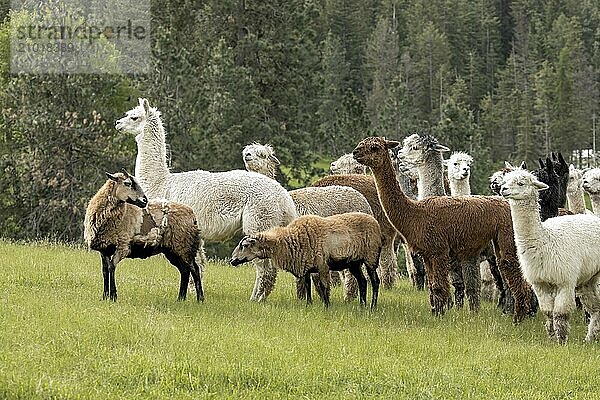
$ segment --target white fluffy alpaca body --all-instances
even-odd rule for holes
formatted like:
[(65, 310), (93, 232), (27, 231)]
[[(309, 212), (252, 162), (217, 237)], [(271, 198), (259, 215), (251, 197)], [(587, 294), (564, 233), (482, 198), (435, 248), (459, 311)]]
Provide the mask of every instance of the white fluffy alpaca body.
[(600, 280), (600, 219), (594, 216), (581, 214), (551, 218), (541, 223), (537, 191), (547, 189), (548, 186), (540, 182), (529, 172), (522, 170), (517, 170), (507, 174), (500, 193), (509, 199), (518, 255), (524, 277), (532, 286), (538, 298), (540, 309), (546, 314), (547, 320), (546, 326), (550, 336), (562, 343), (566, 342), (569, 330), (568, 318), (575, 307), (575, 293), (577, 292), (585, 308), (591, 314), (586, 341), (594, 341), (600, 329), (600, 291), (598, 287)]
[[(150, 107), (147, 100), (140, 98), (140, 105), (127, 112), (125, 117), (116, 122), (117, 129), (135, 134), (138, 150), (135, 169), (135, 174), (149, 198), (163, 198), (182, 203), (192, 207), (197, 217), (201, 235), (204, 240), (219, 242), (230, 238), (241, 229), (245, 234), (253, 234), (277, 226), (285, 226), (297, 216), (293, 201), (287, 191), (275, 181), (260, 174), (241, 170), (222, 172), (211, 172), (200, 170), (177, 173), (171, 173), (167, 167), (165, 135), (159, 111)], [(269, 262), (261, 261), (255, 263), (257, 274), (251, 300), (265, 300), (273, 289), (276, 277), (276, 271)]]

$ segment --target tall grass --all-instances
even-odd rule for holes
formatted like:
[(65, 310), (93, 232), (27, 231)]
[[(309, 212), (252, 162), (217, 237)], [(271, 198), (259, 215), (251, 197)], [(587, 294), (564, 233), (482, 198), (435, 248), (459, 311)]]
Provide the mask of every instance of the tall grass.
[(21, 245), (0, 242), (0, 399), (70, 399), (125, 398), (145, 399), (252, 398), (292, 398), (523, 399), (577, 399), (598, 398), (600, 355), (598, 345), (583, 345), (585, 329), (581, 314), (574, 315), (569, 345), (562, 347), (549, 341), (544, 331), (541, 315), (515, 326), (491, 304), (484, 304), (482, 311), (474, 315), (465, 310), (452, 310), (440, 319), (430, 315), (426, 293), (413, 290), (405, 281), (395, 290), (381, 292), (378, 310), (371, 312), (354, 303), (344, 304), (339, 287), (334, 289), (331, 309), (325, 309), (318, 300), (310, 307), (295, 299), (292, 276), (281, 271), (274, 291), (267, 302), (259, 304), (248, 301), (255, 274), (250, 266), (234, 268), (219, 262), (209, 263), (205, 285), (206, 301), (198, 305), (191, 294), (185, 302), (176, 302), (179, 273), (161, 257), (121, 262), (117, 270), (118, 302), (101, 301), (102, 284), (99, 255), (82, 250), (54, 245)]

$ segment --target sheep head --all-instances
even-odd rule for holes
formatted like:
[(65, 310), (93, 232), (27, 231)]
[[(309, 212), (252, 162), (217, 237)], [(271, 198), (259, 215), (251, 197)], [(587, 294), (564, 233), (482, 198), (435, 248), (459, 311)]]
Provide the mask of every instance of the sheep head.
[(401, 149), (398, 153), (399, 158), (416, 166), (422, 165), (428, 162), (428, 158), (432, 152), (441, 153), (451, 151), (448, 147), (441, 145), (436, 138), (430, 135), (422, 135), (414, 134), (405, 138)]
[(139, 105), (126, 112), (124, 117), (115, 122), (115, 128), (120, 131), (134, 134), (135, 135), (143, 134), (145, 128), (150, 114), (152, 113), (160, 115), (160, 114), (156, 108), (151, 108), (147, 99), (143, 98), (139, 98), (138, 101)]
[(111, 191), (111, 196), (117, 200), (117, 202), (124, 202), (135, 205), (141, 208), (145, 208), (148, 204), (148, 200), (144, 192), (133, 176), (123, 169), (122, 172), (113, 174), (106, 172), (108, 179), (107, 183), (112, 186)]
[(362, 164), (372, 168), (376, 168), (382, 166), (386, 158), (391, 162), (389, 154), (389, 150), (394, 148), (400, 144), (400, 142), (388, 140), (382, 137), (369, 137), (360, 142), (353, 151), (353, 156), (355, 160)]
[(248, 171), (258, 172), (259, 173), (270, 176), (280, 162), (277, 158), (271, 145), (268, 144), (264, 145), (256, 142), (244, 147), (242, 151), (242, 155), (245, 166)]
[(533, 174), (525, 170), (517, 169), (517, 170), (507, 173), (504, 178), (504, 182), (500, 190), (500, 194), (507, 199), (519, 200), (532, 199), (532, 198), (537, 200), (538, 192), (548, 189), (550, 187), (544, 183), (539, 181)]
[(366, 174), (366, 166), (362, 165), (356, 161), (351, 153), (340, 156), (336, 161), (331, 162), (330, 167), (330, 173), (335, 175), (342, 174)]
[(444, 161), (447, 167), (449, 179), (460, 180), (469, 179), (470, 175), (470, 168), (473, 162), (473, 158), (469, 154), (462, 152), (456, 152), (451, 155), (449, 159)]
[(258, 258), (261, 259), (268, 258), (264, 242), (256, 235), (252, 235), (250, 236), (244, 236), (240, 241), (233, 251), (230, 261), (230, 265), (236, 266), (253, 260)]

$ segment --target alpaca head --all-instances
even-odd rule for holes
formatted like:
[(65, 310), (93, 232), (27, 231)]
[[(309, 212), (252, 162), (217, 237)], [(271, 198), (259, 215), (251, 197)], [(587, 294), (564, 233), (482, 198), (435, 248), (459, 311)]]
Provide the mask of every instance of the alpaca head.
[(362, 165), (356, 161), (351, 153), (349, 153), (341, 156), (335, 161), (330, 164), (330, 173), (335, 175), (340, 174), (366, 174), (366, 166)]
[(138, 98), (139, 105), (126, 112), (124, 117), (115, 122), (115, 128), (120, 131), (134, 134), (136, 136), (143, 133), (149, 117), (151, 113), (160, 116), (160, 114), (155, 108), (151, 108), (147, 99)]
[(506, 174), (517, 169), (521, 169), (525, 170), (528, 168), (524, 160), (519, 167), (514, 167), (510, 162), (505, 161), (505, 165), (504, 168), (498, 171), (491, 175), (489, 179), (490, 183), (490, 188), (493, 193), (500, 195), (500, 189), (503, 183), (504, 183), (504, 179)]
[(600, 168), (592, 168), (583, 173), (583, 185), (584, 190), (591, 194), (596, 194), (600, 193)]
[(245, 166), (248, 171), (258, 172), (269, 176), (280, 162), (275, 155), (272, 146), (268, 144), (264, 145), (256, 142), (244, 147), (242, 151), (242, 155)]
[(244, 236), (240, 241), (233, 251), (230, 261), (230, 265), (236, 266), (253, 260), (257, 258), (262, 259), (267, 258), (265, 255), (265, 250), (263, 245), (260, 244), (263, 243), (253, 236)]
[(368, 137), (360, 142), (353, 151), (353, 156), (356, 161), (373, 169), (375, 169), (384, 165), (386, 161), (391, 162), (389, 152), (389, 150), (394, 148), (400, 144), (400, 142), (388, 140), (382, 137)]
[(432, 155), (435, 154), (441, 157), (441, 153), (449, 151), (449, 148), (440, 144), (436, 138), (430, 135), (423, 135), (413, 134), (404, 139), (402, 148), (398, 153), (399, 158), (418, 167), (427, 163)]
[(561, 153), (555, 154), (557, 153), (552, 152), (551, 155), (554, 170), (559, 177), (560, 182), (567, 182), (569, 177), (570, 167), (564, 159)]
[(469, 154), (462, 152), (456, 152), (451, 155), (449, 159), (444, 161), (447, 167), (448, 171), (448, 175), (449, 179), (456, 180), (462, 180), (470, 178), (470, 168), (473, 162), (473, 158)]
[(573, 164), (570, 164), (569, 169), (569, 176), (567, 186), (567, 193), (574, 194), (578, 192), (582, 189), (583, 179), (583, 171), (579, 169), (575, 168)]
[(107, 184), (111, 186), (111, 196), (115, 198), (120, 203), (124, 202), (135, 205), (143, 209), (148, 204), (148, 200), (144, 192), (133, 176), (123, 169), (122, 172), (112, 174), (105, 172), (108, 179)]
[(501, 186), (500, 193), (502, 196), (508, 199), (518, 200), (537, 199), (538, 192), (548, 189), (550, 187), (544, 183), (539, 181), (533, 174), (525, 170), (518, 169), (506, 174), (503, 185)]

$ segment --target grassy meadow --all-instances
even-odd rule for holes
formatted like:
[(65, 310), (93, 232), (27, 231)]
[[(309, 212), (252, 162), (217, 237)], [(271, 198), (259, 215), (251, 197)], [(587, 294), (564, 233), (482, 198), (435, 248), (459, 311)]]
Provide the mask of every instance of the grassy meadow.
[(208, 265), (205, 281), (206, 302), (197, 304), (190, 293), (186, 302), (176, 302), (179, 273), (160, 256), (145, 260), (126, 260), (117, 267), (118, 302), (113, 303), (101, 300), (102, 282), (99, 256), (95, 252), (51, 244), (14, 244), (0, 241), (0, 399), (81, 399), (124, 398), (128, 399), (271, 398), (339, 399), (360, 398), (454, 399), (593, 399), (600, 393), (600, 344), (584, 345), (585, 327), (580, 312), (573, 319), (569, 345), (562, 347), (547, 339), (541, 315), (515, 326), (490, 303), (484, 303), (481, 313), (472, 314), (466, 310), (452, 310), (440, 319), (430, 315), (426, 293), (414, 290), (404, 279), (396, 289), (381, 292), (379, 306), (374, 312), (341, 300), (341, 288), (334, 288), (331, 308), (326, 310), (318, 299), (311, 307), (295, 299), (292, 275), (281, 271), (275, 290), (265, 304), (249, 302), (255, 271), (250, 265), (234, 268), (216, 260)]

